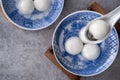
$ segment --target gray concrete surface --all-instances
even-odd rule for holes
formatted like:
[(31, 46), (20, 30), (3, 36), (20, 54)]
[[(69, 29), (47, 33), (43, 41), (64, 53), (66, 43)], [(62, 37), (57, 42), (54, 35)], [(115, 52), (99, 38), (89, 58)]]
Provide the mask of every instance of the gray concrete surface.
[[(120, 5), (120, 0), (65, 0), (65, 3), (63, 11), (61, 15), (57, 21), (48, 28), (38, 31), (28, 31), (22, 30), (16, 27), (15, 27), (8, 22), (0, 15), (0, 80), (69, 80), (66, 75), (65, 75), (55, 66), (44, 56), (44, 53), (49, 46), (51, 45), (52, 37), (53, 32), (56, 26), (61, 19), (67, 15), (75, 11), (83, 9), (87, 9), (86, 8), (91, 2), (96, 1), (102, 5), (107, 11), (110, 11)], [(83, 77), (82, 80), (120, 80), (120, 54), (118, 54), (117, 58), (114, 62), (111, 67), (101, 74), (91, 77), (86, 77), (88, 78)]]

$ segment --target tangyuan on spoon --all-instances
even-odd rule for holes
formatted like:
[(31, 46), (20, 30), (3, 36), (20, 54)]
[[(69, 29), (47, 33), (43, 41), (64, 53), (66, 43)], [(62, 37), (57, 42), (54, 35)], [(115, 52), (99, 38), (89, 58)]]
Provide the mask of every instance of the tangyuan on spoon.
[(79, 35), (79, 36), (84, 43), (88, 43), (95, 44), (103, 42), (109, 35), (109, 34), (114, 26), (116, 22), (117, 22), (120, 17), (120, 6), (118, 7), (114, 10), (107, 14), (92, 21), (88, 23), (85, 27), (80, 30)]

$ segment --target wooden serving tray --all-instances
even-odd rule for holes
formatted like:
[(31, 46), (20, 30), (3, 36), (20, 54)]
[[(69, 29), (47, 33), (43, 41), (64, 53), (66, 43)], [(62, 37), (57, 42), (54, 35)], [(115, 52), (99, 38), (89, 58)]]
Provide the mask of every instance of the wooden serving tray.
[[(60, 66), (60, 65), (57, 61), (54, 56), (52, 47), (51, 47), (45, 52), (45, 56), (51, 61), (62, 71), (63, 71), (63, 73), (67, 75), (70, 79), (71, 80), (80, 80), (81, 78), (81, 76), (79, 76), (72, 74), (68, 72)], [(87, 9), (89, 10), (98, 12), (102, 14), (106, 14), (107, 12), (106, 11), (102, 6), (95, 2), (93, 2)], [(120, 23), (117, 23), (115, 26), (116, 29), (120, 37)]]

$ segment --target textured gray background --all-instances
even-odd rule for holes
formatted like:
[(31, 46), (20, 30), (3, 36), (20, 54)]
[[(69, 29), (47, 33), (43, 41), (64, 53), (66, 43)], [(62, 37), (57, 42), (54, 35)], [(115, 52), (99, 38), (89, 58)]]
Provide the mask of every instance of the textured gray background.
[[(57, 21), (52, 25), (50, 27), (43, 30), (37, 31), (28, 31), (22, 30), (16, 27), (15, 27), (8, 22), (0, 15), (0, 80), (69, 80), (66, 75), (65, 75), (55, 66), (44, 56), (44, 53), (46, 50), (51, 44), (53, 31), (56, 26), (61, 19), (72, 12), (82, 9), (86, 9), (91, 2), (96, 1), (102, 5), (107, 11), (110, 11), (120, 5), (120, 0), (65, 0), (65, 3), (64, 8), (61, 15)], [(117, 58), (114, 62), (111, 67), (101, 74), (93, 77), (84, 78), (83, 76), (82, 80), (120, 80), (120, 54), (118, 54)]]

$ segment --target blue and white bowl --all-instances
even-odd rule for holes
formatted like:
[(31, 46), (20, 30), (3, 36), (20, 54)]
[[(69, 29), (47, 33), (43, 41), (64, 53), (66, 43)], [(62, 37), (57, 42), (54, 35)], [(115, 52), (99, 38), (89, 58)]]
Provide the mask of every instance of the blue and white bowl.
[(18, 8), (17, 9), (18, 2), (21, 0), (1, 0), (1, 6), (4, 13), (8, 20), (18, 27), (26, 30), (39, 30), (45, 28), (49, 26), (54, 22), (56, 21), (56, 20), (59, 16), (63, 8), (64, 2), (64, 0), (51, 0), (51, 5), (50, 9), (44, 12), (37, 11), (36, 8), (33, 13), (28, 15), (22, 15), (20, 14)]
[(54, 54), (57, 60), (62, 67), (68, 71), (76, 75), (83, 76), (91, 76), (96, 75), (106, 70), (112, 64), (116, 57), (118, 52), (119, 44), (118, 36), (116, 31), (115, 28), (114, 28), (107, 39), (103, 42), (97, 45), (100, 47), (100, 55), (96, 60), (92, 61), (86, 60), (80, 53), (77, 55), (70, 55), (65, 49), (65, 44), (66, 40), (73, 36), (79, 36), (79, 32), (81, 28), (85, 27), (88, 22), (98, 17), (102, 16), (101, 14), (96, 12), (90, 11), (84, 10), (86, 11), (81, 11), (75, 12), (69, 15), (62, 20), (58, 25), (54, 33), (53, 38), (52, 46), (53, 48)]

